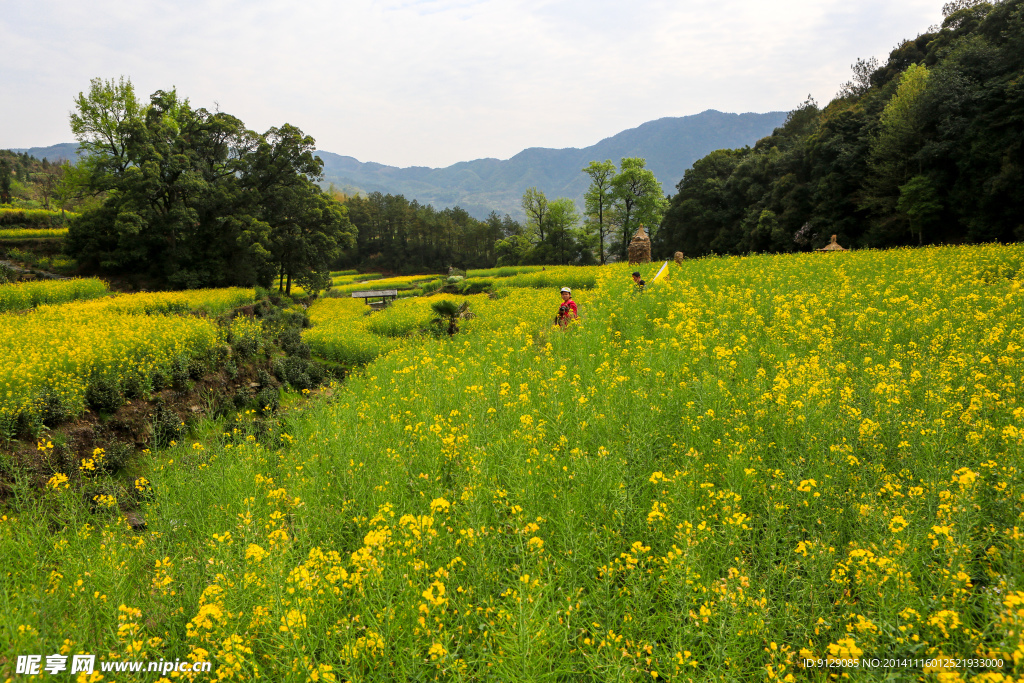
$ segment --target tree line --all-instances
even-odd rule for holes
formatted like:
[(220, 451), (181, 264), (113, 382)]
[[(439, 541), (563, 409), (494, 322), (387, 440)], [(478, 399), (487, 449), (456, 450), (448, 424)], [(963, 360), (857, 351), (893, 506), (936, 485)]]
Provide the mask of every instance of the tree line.
[[(137, 277), (149, 287), (190, 288), (258, 284), (290, 292), (293, 282), (312, 292), (328, 288), (330, 269), (349, 267), (404, 273), (525, 264), (591, 264), (625, 256), (628, 241), (641, 223), (655, 231), (666, 204), (660, 185), (642, 158), (624, 158), (618, 169), (611, 161), (593, 162), (583, 170), (592, 180), (583, 214), (569, 198), (548, 199), (542, 191), (530, 187), (522, 197), (525, 223), (493, 212), (481, 222), (459, 207), (439, 209), (396, 195), (378, 193), (355, 197), (318, 188), (323, 162), (313, 155), (314, 140), (289, 123), (261, 134), (247, 129), (239, 119), (223, 112), (193, 107), (174, 90), (153, 92), (147, 104), (139, 100), (130, 79), (92, 80), (90, 90), (76, 97), (70, 123), (81, 150), (76, 165), (42, 165), (56, 183), (49, 196), (72, 197), (85, 208), (69, 229), (65, 247), (84, 271)], [(0, 174), (17, 182), (21, 170)]]
[(338, 262), (339, 267), (357, 267), (371, 270), (410, 273), (444, 270), (453, 265), (465, 268), (485, 268), (495, 264), (495, 242), (516, 223), (508, 216), (500, 217), (493, 211), (486, 221), (477, 220), (460, 207), (436, 209), (430, 205), (422, 205), (403, 196), (374, 192), (364, 196), (338, 196), (357, 232), (355, 248), (343, 255)]
[(656, 232), (667, 203), (658, 180), (642, 158), (622, 158), (618, 170), (612, 160), (594, 161), (580, 171), (589, 176), (591, 183), (585, 195), (584, 212), (580, 214), (572, 198), (549, 200), (543, 192), (534, 187), (526, 190), (521, 203), (526, 219), (525, 225), (516, 225), (514, 230), (507, 231), (495, 246), (497, 265), (556, 264), (565, 265), (586, 265), (626, 258), (629, 241), (642, 224), (651, 233)]
[(550, 199), (536, 187), (527, 188), (521, 200), (525, 223), (493, 211), (484, 221), (478, 220), (459, 207), (438, 210), (398, 195), (373, 192), (366, 196), (339, 196), (358, 232), (356, 249), (341, 259), (343, 265), (403, 272), (444, 269), (453, 265), (468, 269), (510, 265), (588, 265), (626, 257), (628, 243), (640, 225), (655, 233), (667, 203), (658, 180), (642, 158), (623, 158), (618, 169), (612, 161), (593, 162), (580, 171), (589, 175), (591, 182), (582, 214), (571, 198)]
[(853, 64), (853, 77), (823, 109), (810, 98), (790, 114), (785, 124), (750, 148), (715, 151), (693, 164), (679, 184), (653, 243), (663, 255), (679, 249), (690, 255), (802, 250), (823, 246), (834, 233), (844, 246), (881, 247), (949, 242), (1010, 241), (1024, 239), (1024, 34), (1024, 1), (1008, 0), (994, 3), (957, 0), (943, 7), (944, 23), (896, 47), (882, 66), (874, 58)]

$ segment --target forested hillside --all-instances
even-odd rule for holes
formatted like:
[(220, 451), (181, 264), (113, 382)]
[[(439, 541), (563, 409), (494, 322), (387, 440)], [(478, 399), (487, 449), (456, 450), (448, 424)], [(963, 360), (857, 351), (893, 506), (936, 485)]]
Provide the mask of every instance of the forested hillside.
[(823, 109), (810, 99), (790, 114), (784, 125), (752, 147), (718, 150), (699, 160), (686, 173), (655, 238), (655, 247), (664, 255), (680, 249), (688, 255), (799, 250), (823, 246), (833, 233), (844, 246), (880, 247), (951, 242), (1011, 241), (1024, 238), (1024, 4), (1019, 0), (991, 3), (960, 0), (945, 5), (943, 26), (901, 43), (881, 66), (873, 60), (858, 60), (852, 80)]
[(68, 209), (81, 204), (81, 198), (76, 195), (69, 183), (68, 173), (70, 166), (63, 161), (54, 161), (44, 157), (36, 157), (25, 151), (0, 150), (0, 205), (9, 205), (24, 209)]

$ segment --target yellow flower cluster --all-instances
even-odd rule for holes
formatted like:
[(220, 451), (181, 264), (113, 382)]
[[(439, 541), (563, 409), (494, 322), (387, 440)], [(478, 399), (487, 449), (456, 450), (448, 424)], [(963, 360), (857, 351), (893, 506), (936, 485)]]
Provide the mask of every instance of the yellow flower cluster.
[(16, 228), (12, 229), (0, 229), (0, 241), (5, 240), (17, 240), (35, 238), (61, 238), (66, 236), (68, 232), (68, 228), (39, 229), (21, 228)]

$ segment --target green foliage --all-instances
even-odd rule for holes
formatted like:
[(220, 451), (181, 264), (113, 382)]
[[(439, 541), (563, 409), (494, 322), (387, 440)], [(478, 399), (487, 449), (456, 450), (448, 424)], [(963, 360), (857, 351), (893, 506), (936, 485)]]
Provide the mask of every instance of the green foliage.
[(495, 251), (497, 263), (500, 267), (514, 266), (528, 261), (530, 257), (530, 253), (532, 246), (530, 241), (525, 235), (511, 235), (495, 243)]
[(173, 442), (181, 440), (184, 436), (186, 431), (186, 426), (184, 422), (174, 411), (161, 407), (154, 413), (153, 424), (153, 447), (162, 448), (168, 447)]
[[(899, 78), (895, 94), (888, 102), (880, 113), (878, 123), (878, 133), (872, 144), (869, 157), (869, 174), (864, 181), (867, 189), (863, 196), (862, 207), (883, 218), (894, 217), (900, 186), (907, 181), (914, 170), (920, 171), (923, 162), (915, 157), (922, 145), (921, 135), (925, 114), (921, 107), (922, 97), (927, 86), (929, 74), (926, 66), (912, 63)], [(898, 225), (899, 221), (888, 220), (887, 225)]]
[(279, 335), (278, 342), (285, 353), (290, 356), (309, 359), (310, 355), (310, 348), (301, 340), (301, 326), (292, 326), (287, 328)]
[(384, 270), (406, 274), (427, 271), (444, 272), (452, 265), (468, 268), (490, 267), (496, 264), (496, 241), (523, 228), (506, 215), (503, 219), (494, 213), (485, 221), (476, 220), (460, 207), (438, 210), (429, 205), (423, 206), (402, 196), (373, 192), (366, 196), (352, 196), (344, 200), (349, 219), (358, 229), (356, 250), (338, 259), (339, 265), (357, 265), (364, 270)]
[(526, 230), (521, 233), (509, 235), (495, 243), (495, 250), (498, 266), (527, 264), (589, 265), (595, 262), (592, 251), (597, 241), (592, 233), (593, 225), (588, 223), (580, 227), (580, 217), (572, 200), (564, 197), (549, 202), (544, 193), (534, 188), (530, 188), (523, 194), (522, 205), (528, 217)]
[(527, 235), (531, 240), (539, 238), (539, 241), (544, 242), (549, 207), (547, 198), (544, 193), (535, 187), (530, 187), (524, 193), (520, 204), (527, 218), (526, 227)]
[(680, 183), (654, 242), (655, 251), (667, 257), (677, 250), (693, 255), (808, 249), (823, 246), (834, 233), (845, 247), (879, 247), (952, 241), (1013, 241), (1024, 237), (1024, 157), (1024, 130), (1019, 113), (1024, 109), (1024, 1), (995, 2), (950, 3), (942, 29), (899, 44), (881, 67), (867, 59), (854, 64), (854, 79), (822, 110), (810, 99), (792, 112), (785, 124), (751, 148), (716, 151), (693, 164)]
[(469, 309), (469, 303), (465, 301), (458, 303), (450, 299), (442, 299), (431, 303), (431, 309), (436, 317), (430, 322), (440, 330), (444, 330), (450, 337), (458, 332), (460, 321), (473, 318), (474, 314)]
[(312, 154), (314, 141), (289, 124), (260, 135), (246, 129), (240, 120), (225, 113), (193, 108), (173, 90), (154, 92), (147, 107), (138, 105), (131, 83), (94, 80), (89, 95), (79, 94), (71, 125), (87, 156), (81, 163), (91, 190), (108, 192), (106, 201), (74, 221), (67, 237), (67, 248), (86, 268), (124, 274), (143, 274), (163, 286), (186, 289), (214, 286), (269, 284), (278, 275), (281, 289), (288, 292), (294, 279), (314, 293), (328, 286), (330, 262), (355, 243), (355, 233), (342, 208), (315, 186), (322, 164)]
[(85, 399), (88, 406), (98, 412), (111, 413), (124, 404), (125, 400), (120, 387), (116, 379), (100, 374), (90, 379), (85, 394)]
[(933, 184), (927, 177), (918, 175), (912, 178), (899, 188), (900, 195), (896, 208), (908, 217), (912, 235), (915, 231), (918, 236), (918, 243), (922, 245), (924, 229), (941, 214), (942, 206), (935, 188)]
[(646, 168), (646, 161), (641, 158), (622, 158), (619, 171), (610, 181), (611, 193), (613, 201), (613, 221), (618, 227), (616, 250), (621, 260), (626, 260), (628, 255), (628, 243), (641, 224), (647, 228), (649, 236), (654, 237), (665, 211), (666, 203), (660, 183), (652, 171)]
[(603, 265), (606, 261), (605, 250), (605, 244), (611, 224), (611, 211), (614, 205), (613, 181), (616, 171), (614, 163), (609, 160), (602, 162), (592, 161), (586, 168), (582, 169), (591, 179), (590, 185), (585, 195), (585, 208), (586, 220), (597, 237), (599, 264)]
[(12, 189), (13, 185), (12, 174), (12, 168), (6, 158), (0, 158), (0, 204), (9, 204), (12, 198)]
[[(331, 286), (330, 265), (344, 250), (355, 247), (356, 230), (348, 220), (346, 209), (323, 193), (313, 182), (321, 177), (322, 161), (313, 155), (315, 141), (293, 126), (287, 124), (279, 128), (273, 128), (260, 138), (255, 150), (243, 158), (242, 185), (258, 192), (256, 205), (250, 207), (251, 214), (259, 221), (246, 230), (245, 238), (257, 253), (268, 253), (279, 277), (279, 291), (290, 293), (293, 278), (308, 293), (315, 295)], [(269, 226), (269, 231), (264, 232), (263, 226)]]
[[(80, 208), (92, 201), (87, 193), (83, 193), (79, 183), (83, 174), (66, 160), (55, 162), (48, 161), (45, 157), (40, 160), (26, 152), (17, 154), (7, 150), (0, 150), (0, 208), (31, 210), (40, 209), (45, 210), (56, 209), (62, 211)], [(77, 147), (74, 145), (59, 145), (50, 151), (63, 156), (69, 152), (62, 147)], [(47, 225), (31, 225), (28, 227), (53, 227)], [(58, 225), (63, 225), (63, 219), (59, 219)]]
[(311, 390), (321, 385), (325, 378), (325, 374), (321, 366), (307, 358), (295, 356), (290, 356), (281, 361), (278, 368), (278, 378), (296, 390)]
[(117, 81), (95, 78), (91, 80), (89, 94), (80, 93), (75, 100), (75, 111), (70, 114), (71, 129), (80, 145), (85, 157), (83, 162), (89, 169), (93, 186), (98, 189), (106, 189), (115, 183), (115, 177), (124, 173), (129, 166), (139, 162), (128, 152), (132, 136), (149, 113), (136, 96), (133, 84), (122, 76)]

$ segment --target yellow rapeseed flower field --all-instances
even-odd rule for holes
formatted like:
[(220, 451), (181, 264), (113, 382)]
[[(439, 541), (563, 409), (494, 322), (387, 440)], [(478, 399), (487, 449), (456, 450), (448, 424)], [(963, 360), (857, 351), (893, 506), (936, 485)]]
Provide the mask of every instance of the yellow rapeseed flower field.
[(66, 236), (68, 232), (67, 228), (40, 229), (22, 228), (9, 228), (5, 229), (0, 229), (0, 241), (7, 240), (18, 240), (34, 238), (61, 238)]
[(126, 659), (213, 661), (213, 675), (223, 679), (293, 681), (418, 680), (832, 680), (1020, 680), (1024, 675), (1024, 434), (1021, 245), (706, 259), (684, 262), (651, 284), (658, 263), (641, 266), (648, 290), (636, 293), (626, 263), (574, 272), (581, 318), (563, 329), (552, 325), (559, 288), (508, 287), (501, 298), (468, 297), (474, 317), (454, 337), (400, 336), (430, 300), (367, 317), (361, 303), (339, 298), (316, 303), (305, 338), (318, 353), (377, 358), (302, 409), (270, 422), (251, 412), (205, 432), (219, 435), (152, 455), (144, 533), (133, 532), (111, 507), (86, 507), (55, 471), (42, 498), (57, 524), (23, 507), (4, 513), (0, 528), (7, 580), (4, 654), (85, 651)]
[(220, 289), (202, 289), (185, 291), (119, 294), (96, 300), (78, 302), (63, 310), (79, 312), (84, 315), (107, 312), (118, 313), (168, 314), (201, 311), (211, 315), (217, 315), (236, 307), (252, 303), (255, 299), (254, 290), (249, 288), (224, 288)]
[(63, 303), (83, 299), (91, 299), (105, 296), (109, 294), (106, 283), (96, 278), (38, 281), (20, 283), (0, 284), (0, 312), (25, 310), (39, 305)]
[[(213, 315), (253, 300), (253, 289), (223, 289), (182, 292), (118, 295), (61, 304), (45, 304), (26, 314), (0, 313), (0, 347), (6, 350), (0, 358), (0, 433), (11, 435), (20, 421), (45, 424), (75, 416), (85, 409), (88, 387), (103, 385), (116, 392), (134, 394), (154, 389), (154, 383), (166, 383), (180, 365), (187, 367), (190, 360), (204, 358), (224, 340), (224, 332), (210, 319), (172, 314), (199, 310)], [(107, 294), (105, 285), (99, 280), (75, 280), (50, 283), (43, 293), (47, 300)]]

